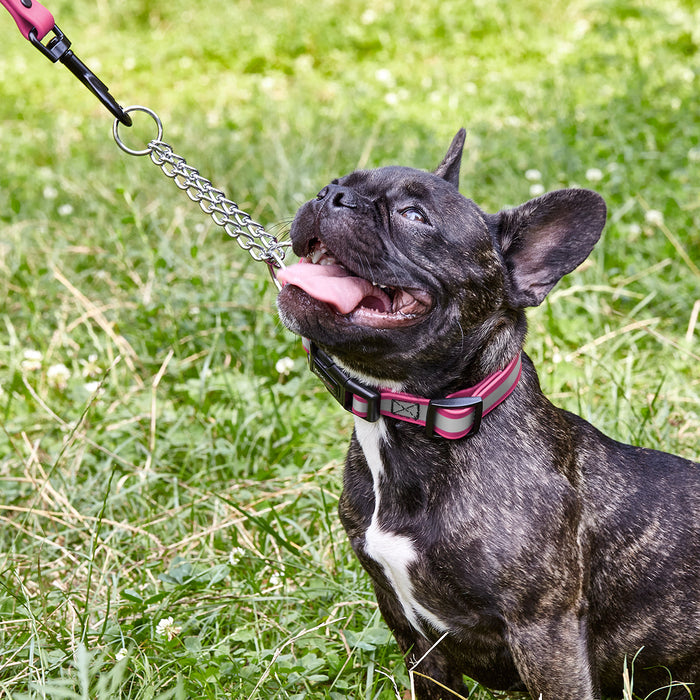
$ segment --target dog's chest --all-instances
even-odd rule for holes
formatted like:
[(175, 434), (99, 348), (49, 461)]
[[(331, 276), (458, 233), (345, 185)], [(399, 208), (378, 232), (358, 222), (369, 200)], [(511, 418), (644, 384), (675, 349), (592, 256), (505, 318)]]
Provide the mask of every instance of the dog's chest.
[(381, 445), (385, 438), (383, 420), (372, 424), (357, 418), (356, 423), (356, 434), (372, 476), (375, 502), (371, 523), (365, 532), (363, 547), (364, 554), (380, 566), (388, 582), (391, 586), (408, 620), (414, 628), (423, 633), (422, 621), (428, 622), (436, 630), (444, 632), (449, 629), (448, 625), (435, 614), (426, 608), (417, 598), (411, 575), (420, 564), (420, 554), (410, 537), (392, 532), (381, 524), (382, 502), (382, 482), (385, 472), (381, 452)]

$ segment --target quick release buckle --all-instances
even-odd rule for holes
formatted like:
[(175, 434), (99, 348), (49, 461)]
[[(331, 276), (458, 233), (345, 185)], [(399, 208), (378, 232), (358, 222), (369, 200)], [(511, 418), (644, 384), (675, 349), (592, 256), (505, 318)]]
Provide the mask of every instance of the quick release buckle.
[(328, 391), (345, 410), (353, 412), (353, 400), (355, 396), (365, 401), (367, 405), (367, 414), (363, 418), (370, 422), (376, 422), (380, 416), (380, 404), (381, 398), (380, 393), (348, 377), (342, 369), (336, 365), (330, 357), (313, 343), (309, 343), (308, 352), (309, 367), (312, 373), (318, 376)]
[(473, 422), (466, 437), (472, 437), (478, 433), (481, 423), (484, 409), (483, 398), (480, 396), (468, 396), (464, 397), (457, 397), (433, 399), (428, 403), (425, 421), (425, 434), (431, 438), (435, 433), (435, 426), (437, 414), (439, 409), (457, 410), (462, 409), (473, 408)]

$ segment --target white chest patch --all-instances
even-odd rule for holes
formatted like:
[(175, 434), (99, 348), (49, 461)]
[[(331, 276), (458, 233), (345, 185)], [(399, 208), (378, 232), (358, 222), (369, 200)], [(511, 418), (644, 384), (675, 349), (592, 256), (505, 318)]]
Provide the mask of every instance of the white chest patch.
[(382, 529), (379, 523), (379, 514), (381, 507), (381, 480), (384, 473), (384, 466), (381, 456), (380, 445), (386, 438), (384, 423), (382, 419), (373, 424), (357, 417), (355, 421), (356, 435), (361, 446), (373, 478), (375, 506), (371, 523), (365, 534), (365, 551), (368, 556), (381, 565), (411, 625), (423, 635), (421, 618), (429, 623), (439, 632), (447, 632), (450, 627), (416, 600), (408, 568), (418, 559), (418, 554), (411, 539)]

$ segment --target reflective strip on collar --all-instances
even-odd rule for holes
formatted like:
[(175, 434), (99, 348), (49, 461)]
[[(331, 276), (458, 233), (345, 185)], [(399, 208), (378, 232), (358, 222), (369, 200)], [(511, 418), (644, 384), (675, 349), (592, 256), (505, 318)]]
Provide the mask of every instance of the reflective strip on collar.
[[(518, 383), (522, 368), (520, 352), (505, 368), (489, 376), (473, 387), (451, 394), (445, 398), (452, 399), (467, 397), (481, 397), (483, 404), (482, 415), (486, 415), (510, 395)], [(386, 390), (381, 391), (380, 411), (381, 415), (420, 425), (425, 425), (430, 403), (430, 399)], [(434, 432), (448, 439), (458, 439), (469, 434), (473, 426), (476, 408), (472, 407), (464, 408), (435, 408)], [(353, 395), (352, 412), (363, 419), (367, 416), (367, 402), (359, 397)]]

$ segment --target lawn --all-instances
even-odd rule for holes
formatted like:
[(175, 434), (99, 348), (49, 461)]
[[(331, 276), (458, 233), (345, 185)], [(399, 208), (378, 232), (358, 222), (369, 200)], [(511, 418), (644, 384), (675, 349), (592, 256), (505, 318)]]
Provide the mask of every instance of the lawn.
[[(110, 116), (64, 67), (48, 62), (21, 37), (9, 15), (0, 9), (3, 49), (0, 59), (0, 624), (0, 697), (19, 698), (355, 698), (387, 700), (405, 695), (410, 684), (400, 654), (378, 613), (368, 579), (354, 559), (336, 515), (344, 449), (353, 424), (306, 369), (301, 345), (279, 323), (266, 267), (254, 261), (145, 158), (127, 156), (112, 141)], [(360, 3), (263, 0), (191, 5), (180, 0), (103, 0), (82, 5), (56, 0), (49, 6), (79, 57), (99, 75), (122, 105), (143, 104), (159, 112), (166, 142), (275, 235), (284, 237), (296, 208), (333, 178), (354, 169), (396, 163), (433, 169), (459, 126), (468, 128), (461, 191), (491, 212), (545, 191), (577, 184), (598, 190), (610, 206), (607, 230), (589, 261), (563, 281), (542, 306), (531, 311), (528, 350), (540, 371), (543, 388), (556, 404), (579, 413), (614, 437), (700, 459), (700, 11), (693, 0), (554, 0), (546, 5), (534, 0), (377, 0)], [(123, 137), (145, 144), (153, 128), (145, 116)], [(493, 697), (475, 686), (472, 698)]]

